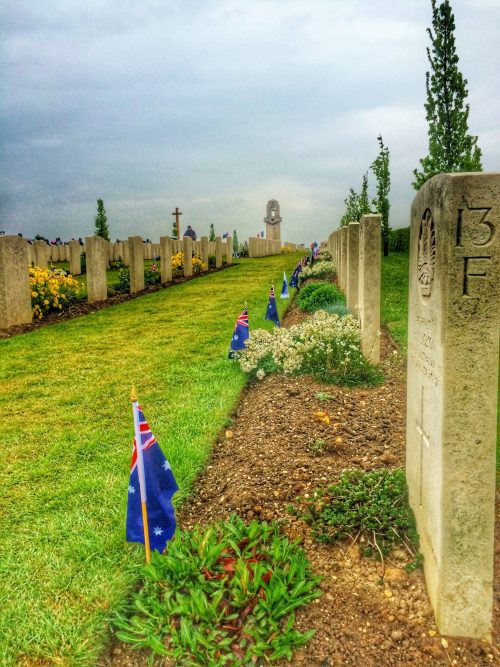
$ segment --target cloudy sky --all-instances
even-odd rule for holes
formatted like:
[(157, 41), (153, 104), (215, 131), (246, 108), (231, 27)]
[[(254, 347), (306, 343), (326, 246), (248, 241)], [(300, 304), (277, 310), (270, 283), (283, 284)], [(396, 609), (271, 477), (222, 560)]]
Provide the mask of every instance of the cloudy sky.
[[(190, 222), (199, 234), (206, 234), (212, 221), (218, 234), (236, 229), (241, 240), (262, 230), (267, 201), (274, 197), (281, 204), (282, 238), (296, 242), (321, 240), (337, 227), (350, 186), (359, 191), (363, 175), (378, 154), (377, 134), (381, 134), (391, 153), (391, 226), (409, 225), (413, 171), (427, 151), (427, 129), (424, 111), (427, 33), (432, 17), (431, 0), (84, 0), (0, 0), (3, 51), (0, 77), (2, 86), (0, 231), (67, 238), (93, 234), (97, 197), (104, 198), (112, 238), (138, 234), (155, 240), (171, 231), (172, 212), (177, 205), (183, 211), (182, 226)], [(453, 0), (459, 68), (468, 80), (471, 134), (478, 134), (485, 171), (500, 171), (500, 0)], [(370, 171), (370, 194), (374, 195), (375, 179)]]

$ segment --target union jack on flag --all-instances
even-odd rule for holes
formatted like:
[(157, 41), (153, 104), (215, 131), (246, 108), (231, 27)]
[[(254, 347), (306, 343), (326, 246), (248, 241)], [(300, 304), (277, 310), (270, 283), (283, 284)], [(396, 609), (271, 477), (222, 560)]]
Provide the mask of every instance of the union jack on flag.
[(238, 317), (235, 324), (233, 335), (231, 341), (229, 354), (229, 358), (232, 358), (236, 355), (232, 354), (236, 351), (244, 349), (246, 340), (249, 338), (249, 330), (248, 309), (245, 305), (244, 309)]
[(281, 325), (277, 309), (274, 288), (272, 284), (269, 297), (268, 306), (266, 310), (265, 319), (273, 321), (276, 325), (276, 326), (280, 327)]
[(175, 532), (176, 524), (172, 498), (178, 487), (169, 463), (164, 455), (145, 418), (144, 414), (138, 404), (133, 405), (137, 411), (144, 471), (144, 488), (141, 488), (139, 477), (138, 454), (136, 438), (134, 437), (129, 479), (126, 527), (126, 541), (131, 542), (139, 542), (145, 544), (141, 502), (145, 501), (148, 521), (150, 548), (162, 553)]

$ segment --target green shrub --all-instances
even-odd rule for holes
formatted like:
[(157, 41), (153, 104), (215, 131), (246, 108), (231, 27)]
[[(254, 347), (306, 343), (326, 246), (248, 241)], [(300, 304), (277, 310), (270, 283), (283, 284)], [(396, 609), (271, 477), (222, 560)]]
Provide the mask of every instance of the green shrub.
[(320, 542), (333, 543), (349, 538), (353, 540), (363, 536), (363, 543), (367, 545), (364, 551), (365, 555), (386, 556), (395, 544), (404, 546), (418, 563), (418, 537), (413, 513), (409, 505), (404, 471), (400, 469), (383, 469), (369, 472), (358, 470), (347, 470), (342, 473), (338, 483), (325, 490), (316, 490), (312, 499), (304, 499), (304, 509), (298, 513), (313, 529), (313, 534)]
[(393, 252), (409, 252), (410, 236), (410, 226), (405, 228), (395, 229), (391, 229), (389, 235), (389, 250)]
[(149, 285), (158, 284), (161, 282), (161, 275), (159, 266), (155, 262), (150, 266), (145, 268), (144, 273), (145, 285)]
[(351, 312), (344, 303), (334, 303), (332, 304), (326, 304), (322, 309), (329, 314), (335, 314), (340, 317), (344, 317), (347, 315), (352, 314)]
[(249, 257), (249, 253), (248, 242), (246, 241), (240, 246), (239, 251), (239, 257), (242, 258), (247, 258)]
[(301, 289), (297, 297), (297, 304), (300, 309), (304, 311), (311, 312), (321, 309), (330, 304), (345, 303), (345, 298), (343, 294), (334, 284), (328, 283), (312, 283)]
[(126, 292), (130, 291), (130, 272), (128, 267), (124, 267), (118, 270), (118, 281), (114, 287), (115, 290), (121, 292)]
[(138, 648), (147, 648), (156, 654), (172, 658), (176, 665), (238, 666), (255, 664), (260, 657), (267, 663), (284, 657), (291, 660), (294, 649), (306, 643), (315, 631), (301, 633), (295, 629), (295, 609), (319, 597), (322, 593), (318, 589), (319, 577), (313, 576), (303, 550), (278, 533), (278, 526), (254, 521), (247, 526), (234, 514), (227, 522), (221, 522), (212, 527), (178, 531), (164, 555), (153, 552), (150, 565), (143, 568), (144, 580), (142, 588), (135, 594), (127, 614), (117, 616), (118, 638)]

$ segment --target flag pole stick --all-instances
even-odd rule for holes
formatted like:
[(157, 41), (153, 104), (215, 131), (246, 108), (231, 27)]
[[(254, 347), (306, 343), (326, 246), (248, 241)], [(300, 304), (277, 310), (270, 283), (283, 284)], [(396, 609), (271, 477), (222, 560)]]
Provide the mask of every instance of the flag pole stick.
[(147, 499), (145, 477), (144, 470), (143, 455), (138, 412), (139, 406), (135, 388), (132, 388), (131, 395), (134, 423), (134, 430), (137, 454), (138, 473), (140, 490), (144, 537), (146, 563), (150, 564), (150, 553), (149, 532), (147, 510)]

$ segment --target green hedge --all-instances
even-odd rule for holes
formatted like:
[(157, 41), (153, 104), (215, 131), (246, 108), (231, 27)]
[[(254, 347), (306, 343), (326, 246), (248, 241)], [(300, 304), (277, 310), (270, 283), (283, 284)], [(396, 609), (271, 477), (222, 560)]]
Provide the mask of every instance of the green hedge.
[(389, 250), (393, 252), (409, 252), (410, 234), (410, 227), (401, 228), (390, 230), (389, 237)]

